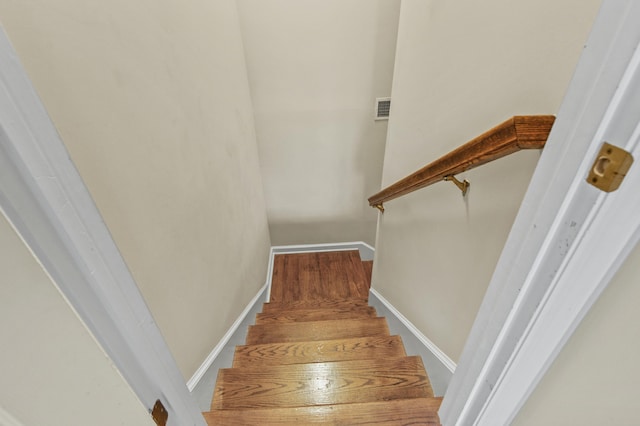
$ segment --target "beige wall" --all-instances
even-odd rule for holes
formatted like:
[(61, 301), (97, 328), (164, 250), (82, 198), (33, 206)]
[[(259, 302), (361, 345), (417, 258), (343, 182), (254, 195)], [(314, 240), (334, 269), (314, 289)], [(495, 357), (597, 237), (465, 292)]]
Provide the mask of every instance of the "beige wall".
[(0, 212), (0, 315), (0, 424), (5, 424), (7, 413), (25, 426), (48, 425), (54, 426), (83, 425), (107, 426), (116, 425), (154, 425), (146, 410), (78, 318)]
[(640, 367), (637, 354), (640, 349), (640, 313), (636, 304), (640, 298), (640, 245), (638, 245), (574, 333), (514, 421), (516, 426), (539, 425), (559, 426), (570, 425), (638, 425), (637, 390), (640, 379)]
[[(393, 104), (384, 163), (383, 185), (391, 184), (513, 115), (556, 114), (600, 2), (575, 0), (561, 2), (546, 0), (537, 2), (497, 0), (483, 1), (403, 0), (401, 10), (392, 95)], [(457, 361), (539, 156), (539, 152), (522, 152), (463, 174), (472, 184), (466, 200), (462, 199), (460, 191), (449, 183), (440, 183), (389, 203), (379, 221), (373, 286), (449, 356)]]
[(390, 96), (400, 0), (238, 0), (254, 109), (271, 236), (273, 244), (317, 243), (362, 240), (374, 244), (377, 213), (367, 205), (366, 198), (379, 189), (387, 128), (386, 121), (373, 121), (374, 98)]
[(190, 377), (264, 283), (270, 245), (246, 69), (235, 1), (123, 0), (97, 1), (0, 0), (0, 19), (108, 225), (186, 379)]

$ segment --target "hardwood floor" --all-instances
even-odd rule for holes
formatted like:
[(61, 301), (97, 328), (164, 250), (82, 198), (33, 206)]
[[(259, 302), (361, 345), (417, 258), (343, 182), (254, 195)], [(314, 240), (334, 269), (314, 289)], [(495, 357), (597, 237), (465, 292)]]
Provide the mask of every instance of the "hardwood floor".
[(407, 356), (400, 337), (390, 335), (386, 319), (376, 316), (375, 309), (367, 305), (371, 265), (363, 265), (357, 251), (276, 255), (275, 259), (270, 302), (263, 305), (263, 312), (257, 315), (256, 324), (249, 327), (245, 345), (236, 347), (232, 369), (220, 369), (210, 411), (203, 414), (209, 425), (289, 425), (320, 424), (349, 425), (440, 425), (437, 412), (442, 398), (435, 398), (420, 356)]
[(303, 300), (340, 300), (353, 298), (367, 300), (369, 287), (358, 251), (347, 251), (289, 254), (283, 254), (274, 256), (274, 267), (271, 291), (271, 302), (287, 302)]

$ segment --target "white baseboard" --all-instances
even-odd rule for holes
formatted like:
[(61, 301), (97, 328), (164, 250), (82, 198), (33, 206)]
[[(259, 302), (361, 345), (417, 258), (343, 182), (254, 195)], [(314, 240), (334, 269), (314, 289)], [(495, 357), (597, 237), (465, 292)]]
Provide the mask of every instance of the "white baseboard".
[(253, 299), (251, 300), (239, 316), (200, 366), (189, 380), (187, 383), (187, 387), (191, 393), (198, 383), (234, 334), (256, 303), (260, 303), (265, 291), (270, 284), (270, 282), (264, 284)]
[(334, 251), (359, 250), (363, 260), (372, 260), (375, 249), (370, 245), (361, 241), (357, 241), (353, 242), (329, 243), (300, 245), (294, 245), (272, 246), (272, 254), (299, 253), (304, 253), (330, 251)]
[(434, 355), (443, 365), (446, 368), (453, 374), (456, 368), (456, 363), (451, 360), (440, 348), (423, 334), (386, 299), (378, 292), (371, 287), (370, 291), (413, 335), (424, 345), (426, 349)]

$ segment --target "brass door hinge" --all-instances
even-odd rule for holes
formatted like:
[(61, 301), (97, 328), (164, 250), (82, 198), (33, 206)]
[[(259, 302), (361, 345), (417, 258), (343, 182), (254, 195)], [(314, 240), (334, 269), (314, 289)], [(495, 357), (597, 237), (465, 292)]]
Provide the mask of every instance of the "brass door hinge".
[(163, 405), (160, 400), (157, 400), (155, 404), (151, 413), (153, 419), (158, 426), (166, 426), (168, 418), (168, 413)]
[(614, 192), (620, 185), (630, 167), (633, 162), (633, 158), (631, 154), (623, 149), (605, 142), (599, 152), (587, 178), (587, 182), (605, 192)]

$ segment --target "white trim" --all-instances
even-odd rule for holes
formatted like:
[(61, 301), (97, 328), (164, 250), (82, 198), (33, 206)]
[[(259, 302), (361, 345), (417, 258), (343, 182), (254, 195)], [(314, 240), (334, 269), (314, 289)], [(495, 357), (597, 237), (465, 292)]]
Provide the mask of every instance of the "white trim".
[(169, 412), (169, 425), (205, 425), (195, 401), (186, 388), (183, 378), (129, 271), (68, 154), (65, 147), (21, 64), (5, 33), (0, 31), (0, 207), (10, 222), (99, 343), (145, 407), (150, 410), (159, 398)]
[(207, 371), (211, 366), (217, 357), (224, 348), (250, 312), (265, 294), (265, 293), (270, 283), (265, 283), (255, 296), (248, 304), (215, 347), (192, 376), (187, 383), (187, 387), (191, 393)]
[(403, 315), (387, 300), (378, 292), (371, 287), (370, 291), (403, 325), (424, 345), (426, 349), (430, 351), (451, 373), (455, 373), (456, 365), (438, 346), (429, 339), (414, 325)]
[(306, 248), (294, 249), (279, 251), (274, 250), (272, 254), (302, 254), (306, 253), (327, 252), (350, 251), (354, 251), (354, 248), (344, 247), (328, 247), (316, 249), (312, 247), (310, 248)]
[(281, 254), (294, 253), (309, 253), (314, 252), (337, 251), (358, 250), (367, 254), (371, 254), (375, 252), (375, 249), (370, 245), (361, 241), (356, 241), (352, 242), (327, 243), (315, 244), (289, 245), (272, 246), (273, 253)]
[(633, 152), (636, 159), (640, 158), (640, 68), (640, 26), (640, 2), (628, 1), (605, 2), (598, 16), (542, 156), (495, 271), (440, 410), (442, 425), (503, 425), (511, 422), (572, 333), (640, 238), (640, 192), (640, 164), (635, 163), (618, 191), (608, 194), (602, 193), (584, 181), (603, 140)]
[(271, 287), (273, 271), (274, 255), (274, 248), (273, 245), (270, 249), (268, 264), (267, 271), (267, 275), (265, 281), (266, 282), (267, 290), (266, 301), (269, 301), (271, 296)]

